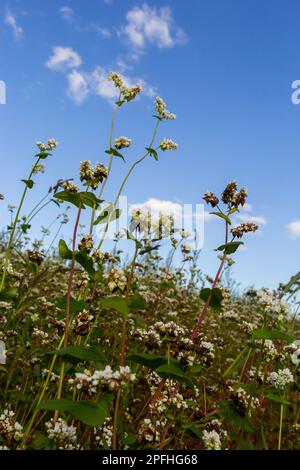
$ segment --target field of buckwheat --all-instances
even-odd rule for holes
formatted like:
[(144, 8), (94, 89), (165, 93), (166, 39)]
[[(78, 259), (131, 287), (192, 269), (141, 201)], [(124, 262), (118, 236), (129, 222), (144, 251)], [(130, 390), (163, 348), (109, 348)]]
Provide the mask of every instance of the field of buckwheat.
[[(159, 96), (155, 99), (154, 130), (144, 153), (130, 167), (112, 203), (103, 199), (114, 159), (122, 158), (132, 139), (114, 136), (115, 119), (142, 90), (140, 84), (127, 88), (119, 74), (111, 72), (109, 77), (120, 94), (113, 113), (107, 153), (108, 165), (98, 163), (94, 166), (87, 160), (80, 162), (79, 174), (68, 180), (59, 180), (28, 214), (23, 214), (23, 204), (28, 192), (34, 190), (37, 174), (44, 171), (48, 159), (60, 158), (55, 139), (37, 143), (37, 152), (29, 175), (22, 182), (24, 186), (18, 207), (9, 206), (11, 224), (1, 229), (0, 249), (0, 449), (47, 449), (51, 450), (112, 449), (186, 449), (213, 450), (300, 449), (300, 373), (300, 326), (295, 294), (299, 286), (298, 276), (274, 292), (264, 288), (237, 293), (226, 277), (236, 252), (258, 228), (254, 223), (232, 224), (232, 216), (245, 205), (248, 194), (247, 189), (232, 181), (226, 184), (222, 195), (206, 192), (202, 198), (219, 222), (220, 242), (212, 256), (219, 257), (219, 266), (213, 278), (198, 268), (199, 251), (187, 244), (188, 232), (175, 226), (173, 217), (161, 214), (155, 222), (145, 210), (133, 209), (128, 230), (115, 234), (114, 247), (108, 253), (102, 247), (111, 222), (120, 216), (118, 203), (131, 174), (146, 159), (159, 160), (163, 152), (176, 150), (177, 144), (170, 139), (156, 140), (157, 129), (176, 118)], [(31, 221), (50, 204), (58, 205), (59, 216), (47, 227), (43, 227), (39, 240), (30, 240)], [(118, 245), (123, 236), (133, 245), (126, 262)], [(58, 235), (67, 224), (71, 226), (72, 240), (69, 244)], [(80, 234), (82, 212), (89, 214), (90, 222), (85, 233)], [(168, 236), (169, 256), (161, 256), (159, 242)], [(101, 224), (103, 229), (101, 238), (95, 236), (95, 229)], [(174, 263), (175, 253), (181, 262)]]

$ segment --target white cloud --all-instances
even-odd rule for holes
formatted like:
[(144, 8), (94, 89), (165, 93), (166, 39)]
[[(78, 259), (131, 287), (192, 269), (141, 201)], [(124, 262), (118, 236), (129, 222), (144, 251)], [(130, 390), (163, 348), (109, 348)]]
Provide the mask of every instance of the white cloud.
[(172, 47), (176, 44), (183, 44), (186, 40), (186, 35), (182, 30), (174, 25), (171, 9), (168, 7), (163, 7), (159, 9), (150, 6), (145, 3), (141, 6), (137, 6), (128, 11), (126, 15), (127, 24), (125, 26), (122, 30), (131, 45), (140, 50), (141, 50), (146, 46), (147, 42), (155, 45), (159, 48), (168, 48)]
[(98, 32), (102, 37), (106, 39), (111, 37), (111, 31), (106, 27), (95, 26), (94, 28), (96, 32)]
[[(67, 75), (68, 83), (67, 93), (76, 104), (81, 104), (90, 94), (94, 94), (103, 98), (111, 102), (115, 101), (118, 97), (119, 93), (111, 81), (109, 81), (107, 77), (109, 72), (107, 69), (97, 65), (91, 72), (74, 70)], [(132, 86), (136, 83), (140, 83), (143, 88), (143, 92), (145, 96), (152, 97), (155, 95), (156, 89), (152, 86), (142, 79), (136, 79), (128, 76), (122, 75), (124, 81), (127, 86)]]
[(81, 73), (76, 70), (73, 70), (68, 76), (68, 84), (67, 93), (72, 99), (76, 104), (81, 104), (89, 94), (88, 82), (85, 76)]
[(247, 203), (245, 203), (243, 207), (240, 210), (243, 212), (251, 212), (253, 208), (252, 205), (251, 205)]
[(300, 221), (299, 219), (293, 221), (287, 225), (288, 232), (291, 239), (295, 239), (300, 238)]
[(267, 224), (267, 221), (265, 217), (263, 216), (253, 216), (246, 214), (240, 214), (235, 217), (241, 222), (244, 223), (253, 223), (259, 225), (257, 226), (262, 226)]
[(63, 19), (64, 20), (70, 23), (72, 23), (74, 18), (74, 13), (72, 8), (68, 6), (63, 6), (60, 8), (60, 12)]
[(23, 30), (21, 26), (19, 26), (14, 15), (10, 12), (8, 12), (10, 11), (6, 12), (5, 18), (4, 20), (6, 25), (10, 26), (12, 29), (15, 41), (16, 40), (20, 40), (23, 34)]
[(69, 68), (75, 68), (80, 66), (82, 62), (80, 55), (70, 47), (55, 46), (53, 49), (53, 54), (51, 55), (46, 63), (47, 67), (52, 70), (63, 70)]

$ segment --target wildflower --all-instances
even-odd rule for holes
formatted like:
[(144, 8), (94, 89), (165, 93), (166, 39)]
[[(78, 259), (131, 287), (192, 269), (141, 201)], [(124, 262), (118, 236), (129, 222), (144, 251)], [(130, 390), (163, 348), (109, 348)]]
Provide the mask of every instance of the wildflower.
[(206, 192), (203, 197), (202, 199), (208, 204), (209, 204), (213, 207), (217, 206), (219, 202), (219, 199), (214, 193), (210, 192)]
[(300, 363), (300, 349), (299, 347), (296, 351), (295, 350), (291, 356), (291, 360), (294, 365), (298, 366)]
[(234, 202), (236, 195), (237, 187), (237, 183), (234, 181), (233, 181), (229, 183), (228, 184), (222, 194), (221, 197), (224, 204), (230, 205)]
[(75, 320), (75, 326), (76, 334), (83, 336), (87, 335), (90, 329), (90, 327), (94, 317), (86, 310), (83, 310), (77, 314), (77, 316)]
[(161, 119), (174, 120), (176, 119), (176, 115), (170, 112), (166, 109), (166, 104), (163, 99), (158, 96), (156, 99), (155, 104), (156, 102), (156, 112), (157, 114)]
[(248, 196), (248, 189), (244, 187), (239, 191), (239, 192), (234, 195), (233, 199), (233, 203), (234, 207), (239, 208), (237, 207), (242, 206), (243, 207), (245, 203)]
[(23, 428), (18, 421), (16, 421), (14, 412), (6, 407), (0, 415), (0, 434), (6, 441), (11, 442), (12, 440), (19, 441), (23, 436)]
[(41, 265), (44, 259), (44, 256), (40, 253), (36, 251), (32, 251), (28, 250), (27, 252), (28, 258), (31, 262), (38, 264), (36, 265)]
[(281, 369), (276, 372), (271, 372), (268, 377), (268, 382), (272, 384), (275, 388), (279, 389), (283, 389), (289, 384), (293, 382), (294, 382), (294, 378), (291, 372), (288, 368), (284, 368), (286, 369)]
[(45, 171), (45, 165), (42, 163), (37, 164), (32, 166), (33, 170), (33, 174), (44, 173)]
[(231, 232), (234, 237), (241, 238), (245, 233), (252, 232), (256, 232), (258, 229), (259, 228), (257, 224), (251, 223), (243, 223), (231, 229)]
[(221, 450), (221, 440), (219, 434), (214, 430), (210, 431), (204, 430), (202, 439), (207, 450)]
[(79, 447), (77, 445), (77, 441), (76, 428), (71, 425), (69, 426), (62, 418), (58, 418), (56, 422), (52, 419), (46, 423), (47, 434), (49, 439), (53, 440), (57, 446), (59, 450), (73, 450)]
[(61, 185), (65, 190), (70, 192), (72, 193), (76, 193), (80, 190), (79, 189), (72, 181), (68, 180), (61, 182)]
[(93, 239), (92, 235), (87, 234), (85, 235), (84, 235), (78, 245), (78, 249), (81, 251), (82, 250), (89, 254), (93, 248)]
[(126, 148), (130, 147), (131, 143), (131, 139), (128, 138), (124, 136), (120, 136), (122, 137), (116, 138), (114, 144), (115, 148), (119, 150), (120, 149)]
[(107, 279), (108, 283), (108, 287), (110, 291), (114, 291), (116, 289), (124, 290), (127, 282), (127, 279), (123, 270), (119, 268), (112, 268), (103, 276)]
[(178, 148), (178, 144), (176, 143), (170, 139), (163, 139), (160, 143), (159, 148), (164, 151), (169, 150), (176, 150)]
[(80, 181), (82, 182), (91, 180), (93, 177), (93, 169), (91, 165), (91, 161), (87, 160), (83, 160), (85, 161), (80, 162)]
[(121, 88), (121, 93), (122, 97), (125, 101), (129, 102), (136, 98), (136, 97), (142, 90), (142, 88), (140, 84), (136, 84), (136, 85), (132, 87), (128, 87), (124, 86)]
[(47, 152), (50, 151), (55, 150), (58, 145), (58, 143), (55, 138), (50, 138), (47, 143), (41, 142), (42, 141), (37, 141), (36, 144), (38, 148), (42, 154)]
[(113, 81), (115, 87), (120, 88), (124, 86), (124, 82), (123, 79), (119, 73), (115, 72), (110, 72), (108, 76), (108, 80)]

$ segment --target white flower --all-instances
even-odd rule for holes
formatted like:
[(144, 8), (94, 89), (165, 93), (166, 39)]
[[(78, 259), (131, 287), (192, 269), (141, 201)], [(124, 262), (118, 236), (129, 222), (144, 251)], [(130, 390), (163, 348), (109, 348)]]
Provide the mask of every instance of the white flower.
[(270, 373), (268, 377), (268, 381), (276, 388), (280, 389), (284, 389), (288, 384), (294, 382), (294, 379), (291, 371), (287, 368), (283, 369), (277, 370), (279, 371)]
[(131, 139), (128, 138), (124, 136), (120, 136), (122, 137), (116, 138), (114, 144), (116, 149), (121, 149), (130, 147), (131, 143)]
[(164, 151), (169, 150), (176, 150), (178, 148), (178, 144), (173, 141), (170, 139), (163, 139), (160, 143), (159, 147)]
[(296, 351), (295, 350), (291, 356), (291, 360), (294, 365), (298, 366), (300, 363), (300, 349), (299, 347)]
[(202, 439), (207, 450), (221, 450), (221, 440), (219, 434), (214, 430), (210, 431), (204, 430)]

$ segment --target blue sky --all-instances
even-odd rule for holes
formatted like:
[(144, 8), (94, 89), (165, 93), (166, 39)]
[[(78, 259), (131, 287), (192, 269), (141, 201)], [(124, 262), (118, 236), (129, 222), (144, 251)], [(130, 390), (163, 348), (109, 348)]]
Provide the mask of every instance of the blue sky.
[[(298, 49), (300, 41), (299, 2), (275, 0), (271, 2), (228, 0), (161, 1), (97, 0), (49, 1), (43, 0), (0, 1), (0, 77), (7, 85), (7, 104), (0, 106), (1, 193), (7, 198), (1, 204), (1, 213), (5, 212), (8, 203), (17, 203), (22, 189), (21, 179), (26, 177), (33, 159), (35, 141), (55, 137), (60, 143), (55, 156), (47, 161), (47, 173), (38, 176), (38, 183), (30, 193), (24, 212), (59, 178), (69, 178), (77, 175), (79, 162), (84, 159), (106, 162), (104, 151), (108, 146), (108, 135), (112, 110), (111, 90), (104, 78), (109, 70), (116, 70), (124, 74), (130, 82), (142, 80), (144, 95), (140, 100), (120, 109), (115, 135), (128, 135), (135, 143), (128, 152), (127, 165), (140, 155), (151, 134), (153, 99), (158, 94), (165, 99), (171, 111), (177, 114), (176, 122), (164, 122), (159, 137), (171, 137), (179, 143), (179, 151), (162, 154), (158, 163), (151, 158), (135, 172), (125, 191), (131, 203), (144, 202), (152, 198), (173, 203), (201, 203), (202, 194), (209, 189), (219, 194), (229, 180), (234, 180), (249, 188), (249, 208), (243, 215), (262, 224), (260, 232), (245, 239), (246, 249), (237, 254), (233, 274), (241, 284), (274, 287), (299, 270), (300, 220), (299, 195), (300, 106), (292, 103), (292, 83), (300, 78), (300, 63)], [(199, 262), (202, 269), (213, 274), (217, 261), (213, 249), (223, 241), (221, 221), (210, 221), (205, 224), (205, 244)], [(107, 199), (113, 198), (126, 167), (119, 159), (114, 164)], [(55, 206), (39, 217), (38, 224), (46, 224), (56, 212)]]

